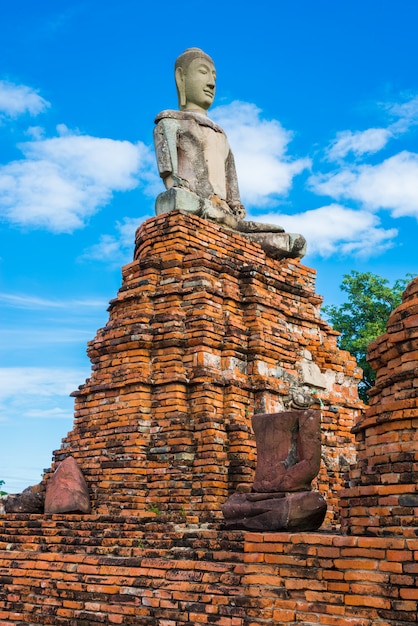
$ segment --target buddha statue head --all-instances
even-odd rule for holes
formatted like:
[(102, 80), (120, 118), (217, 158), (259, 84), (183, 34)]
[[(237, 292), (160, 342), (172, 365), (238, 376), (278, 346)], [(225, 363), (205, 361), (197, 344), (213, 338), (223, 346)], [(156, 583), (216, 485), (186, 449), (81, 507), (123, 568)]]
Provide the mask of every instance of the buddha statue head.
[(207, 110), (211, 105), (214, 99), (216, 79), (216, 73), (214, 64), (211, 58), (199, 48), (189, 48), (182, 53), (177, 59), (175, 65), (175, 77), (179, 101), (179, 108), (183, 111), (194, 111), (205, 114)]

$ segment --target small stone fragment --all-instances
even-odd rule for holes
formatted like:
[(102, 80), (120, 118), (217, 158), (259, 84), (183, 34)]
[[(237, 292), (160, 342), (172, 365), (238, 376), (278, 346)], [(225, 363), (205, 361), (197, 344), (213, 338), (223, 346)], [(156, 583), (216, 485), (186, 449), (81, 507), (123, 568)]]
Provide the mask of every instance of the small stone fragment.
[(42, 513), (44, 508), (44, 496), (41, 490), (41, 486), (38, 485), (27, 487), (21, 494), (11, 494), (4, 498), (3, 505), (6, 513)]
[(83, 475), (75, 459), (70, 456), (62, 461), (53, 475), (49, 480), (46, 487), (45, 510), (45, 514), (72, 513), (81, 513), (85, 514), (90, 513), (91, 508), (89, 495), (87, 485)]

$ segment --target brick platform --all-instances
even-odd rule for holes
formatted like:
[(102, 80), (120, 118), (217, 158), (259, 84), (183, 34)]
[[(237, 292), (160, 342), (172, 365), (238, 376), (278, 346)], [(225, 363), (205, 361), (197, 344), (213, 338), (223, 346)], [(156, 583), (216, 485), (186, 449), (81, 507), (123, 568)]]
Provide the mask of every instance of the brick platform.
[(108, 514), (135, 514), (152, 506), (166, 512), (183, 511), (197, 516), (203, 521), (221, 517), (220, 506), (240, 483), (252, 482), (255, 463), (255, 444), (251, 426), (253, 413), (284, 410), (291, 385), (305, 383), (322, 403), (323, 460), (317, 488), (328, 498), (328, 524), (337, 524), (337, 494), (342, 485), (342, 475), (354, 458), (354, 438), (350, 431), (362, 407), (356, 392), (360, 373), (351, 355), (336, 348), (337, 334), (320, 317), (321, 298), (314, 291), (315, 272), (294, 260), (272, 261), (258, 245), (196, 216), (175, 212), (147, 220), (137, 231), (135, 261), (123, 268), (123, 282), (116, 299), (111, 302), (109, 322), (89, 345), (88, 352), (93, 365), (92, 377), (75, 393), (75, 426), (54, 456), (57, 463), (71, 453), (77, 460), (86, 478), (92, 498), (93, 512)]
[(327, 532), (305, 533), (261, 533), (225, 532), (216, 523), (203, 528), (184, 519), (162, 516), (156, 518), (93, 516), (63, 516), (15, 515), (0, 521), (0, 626), (19, 625), (87, 626), (116, 624), (142, 626), (195, 626), (202, 624), (222, 626), (311, 625), (356, 626), (405, 626), (417, 623), (418, 539), (397, 537), (349, 537)]
[[(135, 261), (123, 268), (123, 285), (110, 307), (110, 320), (88, 347), (93, 366), (92, 376), (76, 393), (75, 425), (55, 455), (54, 466), (69, 453), (75, 456), (86, 477), (92, 496), (94, 514), (83, 516), (13, 514), (0, 516), (0, 626), (60, 625), (65, 626), (124, 625), (147, 626), (264, 626), (269, 624), (349, 626), (405, 626), (418, 623), (418, 537), (415, 477), (417, 457), (415, 431), (417, 416), (416, 396), (417, 280), (408, 287), (402, 307), (391, 316), (387, 333), (375, 343), (370, 354), (379, 369), (371, 406), (363, 418), (355, 389), (359, 374), (351, 357), (336, 348), (336, 335), (319, 316), (320, 298), (314, 294), (314, 272), (294, 261), (272, 262), (257, 246), (196, 217), (176, 213), (148, 220), (138, 231)], [(239, 482), (252, 481), (255, 448), (249, 422), (253, 411), (285, 408), (292, 383), (309, 382), (323, 406), (323, 464), (317, 484), (331, 508), (323, 530), (313, 533), (252, 533), (223, 530), (218, 507)], [(343, 472), (354, 459), (352, 427), (355, 420), (360, 465), (351, 464), (350, 486), (340, 499)], [(343, 515), (344, 537), (337, 525), (340, 504)]]

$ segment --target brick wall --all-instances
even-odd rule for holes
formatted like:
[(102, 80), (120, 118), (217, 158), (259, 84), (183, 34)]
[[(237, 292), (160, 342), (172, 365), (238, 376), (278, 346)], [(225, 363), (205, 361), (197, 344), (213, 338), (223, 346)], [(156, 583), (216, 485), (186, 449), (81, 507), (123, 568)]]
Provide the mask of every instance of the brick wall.
[[(370, 356), (379, 368), (372, 404), (363, 418), (354, 387), (359, 375), (351, 358), (336, 349), (336, 334), (319, 318), (320, 299), (314, 293), (314, 272), (293, 261), (271, 262), (255, 245), (195, 217), (176, 214), (148, 220), (138, 232), (135, 262), (123, 268), (123, 285), (111, 305), (109, 322), (88, 346), (93, 365), (92, 377), (76, 393), (75, 425), (55, 455), (55, 464), (69, 453), (74, 454), (86, 475), (93, 498), (94, 514), (85, 516), (12, 514), (0, 516), (0, 626), (60, 625), (65, 626), (123, 625), (148, 626), (261, 626), (269, 624), (351, 626), (405, 626), (418, 623), (418, 540), (415, 481), (416, 447), (416, 308), (417, 280), (407, 290), (402, 307), (390, 317), (388, 331), (371, 349)], [(291, 381), (309, 379), (326, 384), (316, 388), (323, 404), (324, 463), (317, 483), (330, 504), (331, 514), (322, 530), (314, 533), (255, 533), (224, 530), (217, 514), (219, 503), (238, 482), (252, 480), (254, 444), (250, 428), (250, 407), (274, 408), (285, 402)], [(356, 434), (360, 463), (351, 465), (350, 486), (339, 500), (342, 472), (353, 457), (351, 427), (357, 415)], [(346, 536), (335, 525), (341, 503)]]
[(323, 442), (323, 462), (317, 485), (328, 500), (327, 524), (337, 524), (337, 494), (342, 485), (342, 475), (354, 458), (354, 438), (350, 430), (362, 408), (356, 392), (360, 373), (353, 358), (336, 347), (337, 334), (320, 317), (321, 298), (315, 293), (315, 272), (295, 260), (275, 261), (267, 257), (258, 245), (195, 216), (175, 212), (147, 220), (137, 231), (134, 261), (123, 268), (123, 281), (117, 297), (110, 303), (110, 319), (87, 348), (93, 367), (91, 378), (75, 392), (75, 425), (55, 455), (55, 464), (71, 453), (78, 461), (90, 488), (94, 512), (106, 514), (132, 514), (156, 505), (162, 512), (185, 511), (204, 521), (220, 517), (220, 506), (240, 483), (252, 483), (255, 462), (255, 442), (250, 424), (253, 413), (272, 412), (286, 408), (291, 385), (304, 384), (322, 402)]
[(204, 528), (185, 519), (161, 516), (153, 518), (149, 517), (63, 516), (15, 515), (0, 521), (0, 626), (45, 624), (69, 626), (86, 626), (118, 624), (141, 626), (196, 626), (201, 623), (222, 626), (263, 626), (268, 624), (354, 626), (400, 626), (417, 623), (418, 539), (405, 537), (355, 537), (326, 532), (304, 533), (249, 533), (223, 531), (216, 522)]
[(411, 282), (404, 293), (402, 304), (390, 314), (385, 333), (369, 346), (368, 360), (377, 372), (376, 383), (370, 394), (370, 404), (363, 418), (355, 426), (358, 454), (358, 461), (350, 472), (350, 487), (344, 492), (341, 500), (344, 530), (353, 534), (384, 535), (391, 534), (415, 537), (418, 533), (418, 312), (418, 278)]

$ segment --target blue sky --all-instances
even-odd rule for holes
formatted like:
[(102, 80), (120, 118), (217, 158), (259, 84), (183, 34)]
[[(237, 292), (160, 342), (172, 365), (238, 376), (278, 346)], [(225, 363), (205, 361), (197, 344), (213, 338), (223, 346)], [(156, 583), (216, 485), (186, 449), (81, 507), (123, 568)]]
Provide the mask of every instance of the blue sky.
[(68, 395), (89, 376), (90, 365), (85, 354), (86, 343), (107, 320), (107, 304), (120, 287), (120, 266), (132, 259), (134, 229), (154, 212), (154, 198), (163, 188), (157, 175), (152, 145), (153, 118), (162, 109), (178, 107), (173, 77), (173, 61), (186, 47), (199, 46), (214, 58), (218, 76), (215, 104), (208, 114), (225, 128), (235, 154), (242, 198), (250, 218), (278, 223), (307, 237), (309, 250), (305, 263), (318, 271), (317, 290), (329, 305), (343, 301), (339, 288), (343, 274), (352, 270), (377, 272), (391, 281), (417, 271), (418, 165), (418, 46), (417, 42), (418, 4), (415, 0), (317, 0), (260, 0), (255, 4), (213, 1), (209, 3), (159, 1), (156, 5), (132, 0), (39, 0), (0, 0), (0, 427), (0, 475), (10, 493), (40, 481), (42, 470), (50, 465), (51, 455), (72, 425), (73, 400)]

